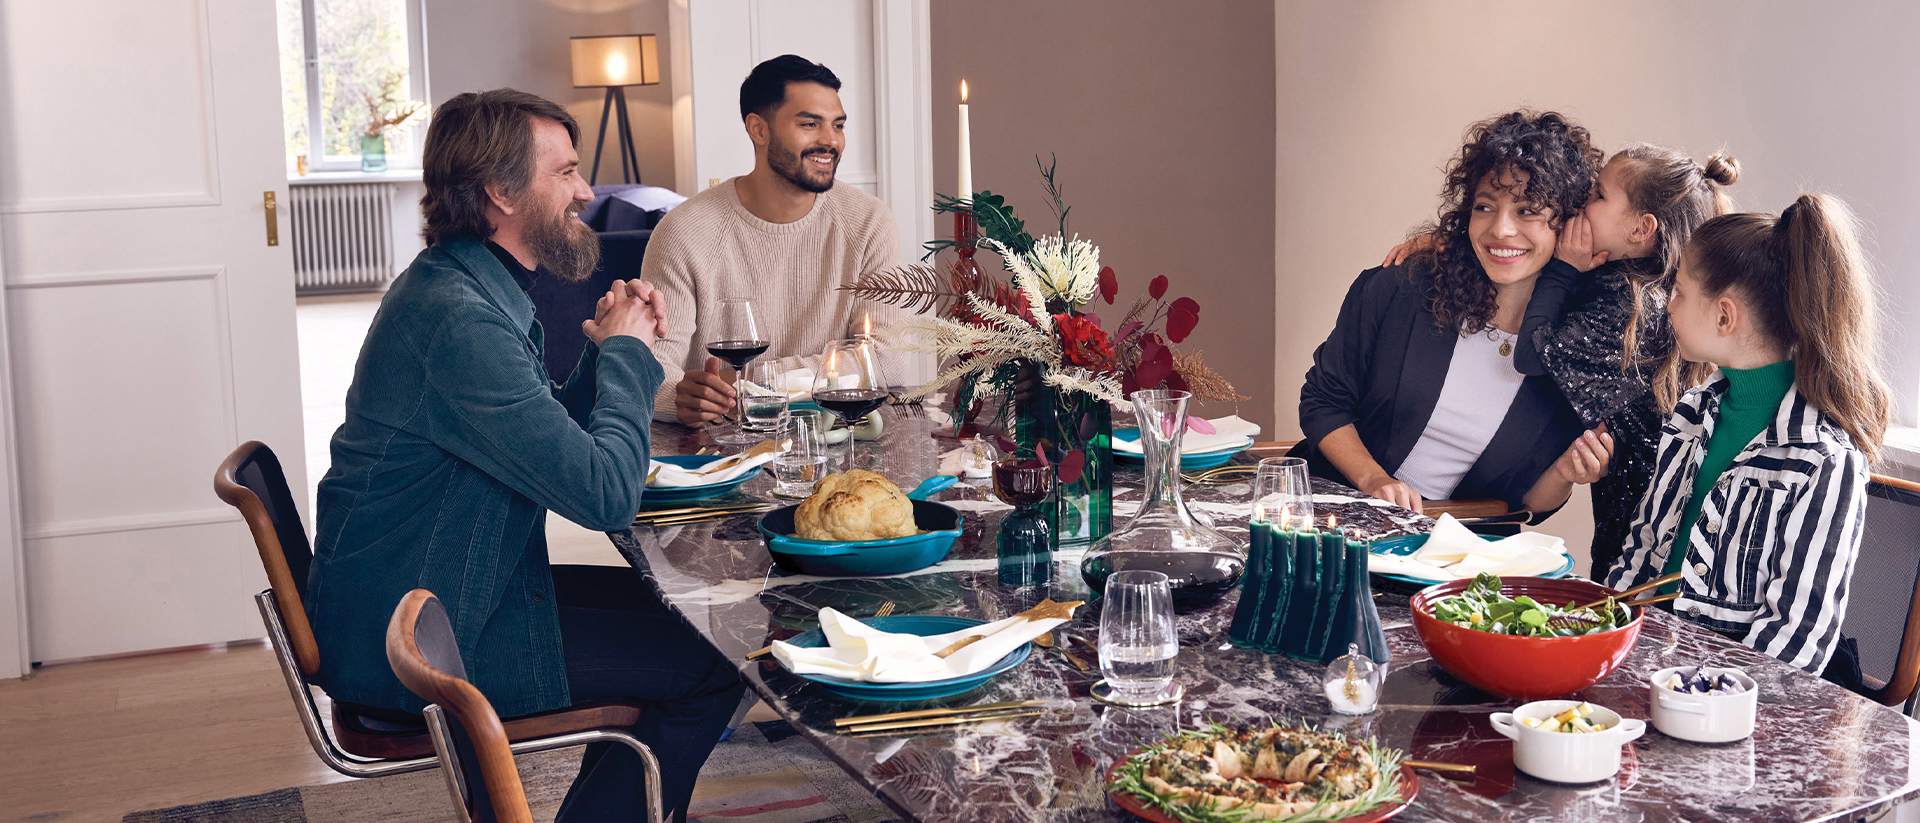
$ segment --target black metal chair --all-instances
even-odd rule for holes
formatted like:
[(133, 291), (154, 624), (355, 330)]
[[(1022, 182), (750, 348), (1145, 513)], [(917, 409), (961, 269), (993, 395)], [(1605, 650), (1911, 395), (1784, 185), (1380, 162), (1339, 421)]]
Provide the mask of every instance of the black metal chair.
[(533, 823), (514, 759), (516, 754), (604, 742), (618, 742), (634, 749), (643, 763), (647, 791), (647, 823), (662, 821), (661, 781), (657, 760), (647, 746), (624, 731), (605, 729), (587, 730), (545, 739), (535, 744), (509, 745), (506, 729), (484, 695), (467, 680), (457, 641), (443, 604), (427, 590), (417, 588), (404, 597), (394, 612), (386, 634), (386, 653), (397, 678), (417, 695), (431, 703), (424, 712), (461, 823)]
[[(355, 777), (375, 777), (430, 769), (439, 763), (425, 718), (399, 712), (332, 701), (332, 734), (323, 722), (311, 679), (322, 671), (323, 657), (303, 607), (312, 552), (282, 468), (269, 446), (252, 440), (238, 447), (217, 469), (214, 485), (219, 498), (238, 509), (249, 526), (270, 585), (254, 597), (304, 731), (318, 758), (339, 773)], [(639, 721), (640, 706), (608, 701), (515, 719), (504, 725), (510, 738), (527, 751), (547, 749), (546, 739), (593, 729), (630, 727)]]
[(1885, 705), (1902, 707), (1909, 714), (1914, 708), (1916, 685), (1920, 685), (1920, 484), (1875, 474), (1871, 479), (1860, 552), (1850, 583), (1848, 609), (1842, 632), (1856, 641), (1862, 670), (1862, 694)]

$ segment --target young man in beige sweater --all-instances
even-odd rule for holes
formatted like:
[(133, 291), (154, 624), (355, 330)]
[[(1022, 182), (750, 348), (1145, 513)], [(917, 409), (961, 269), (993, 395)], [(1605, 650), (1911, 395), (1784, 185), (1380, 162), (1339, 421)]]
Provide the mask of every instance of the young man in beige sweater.
[(740, 105), (746, 133), (755, 145), (755, 167), (750, 174), (716, 184), (675, 208), (655, 228), (642, 266), (642, 277), (656, 284), (667, 308), (667, 333), (654, 344), (655, 356), (668, 373), (656, 397), (655, 419), (695, 426), (733, 410), (735, 397), (718, 358), (707, 356), (706, 345), (720, 334), (718, 308), (723, 297), (750, 298), (759, 334), (772, 342), (765, 357), (794, 358), (817, 357), (829, 341), (846, 337), (859, 312), (870, 312), (876, 328), (899, 314), (884, 307), (856, 304), (849, 293), (836, 290), (863, 274), (899, 265), (899, 243), (894, 219), (883, 201), (850, 186), (834, 186), (834, 176), (846, 141), (839, 80), (828, 68), (794, 55), (782, 55), (757, 65), (742, 85)]

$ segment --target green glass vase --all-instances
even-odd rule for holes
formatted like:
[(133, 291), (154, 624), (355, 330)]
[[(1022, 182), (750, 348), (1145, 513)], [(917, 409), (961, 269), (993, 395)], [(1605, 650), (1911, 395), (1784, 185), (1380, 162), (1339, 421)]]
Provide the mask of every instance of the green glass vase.
[(1025, 367), (1014, 392), (1013, 437), (1022, 450), (1036, 449), (1043, 440), (1048, 444), (1048, 459), (1057, 464), (1076, 449), (1085, 457), (1080, 476), (1071, 481), (1060, 479), (1050, 504), (1055, 547), (1068, 550), (1091, 547), (1112, 532), (1113, 468), (1111, 407), (1101, 399), (1079, 392), (1063, 391), (1044, 385), (1040, 378), (1038, 365)]
[(362, 172), (383, 172), (387, 170), (386, 137), (382, 135), (361, 135), (360, 140), (361, 168)]

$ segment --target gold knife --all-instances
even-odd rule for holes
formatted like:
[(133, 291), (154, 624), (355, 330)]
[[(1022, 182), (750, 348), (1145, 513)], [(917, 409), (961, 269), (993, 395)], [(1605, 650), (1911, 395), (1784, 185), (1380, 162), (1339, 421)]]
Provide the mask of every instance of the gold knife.
[(846, 717), (836, 719), (834, 723), (836, 727), (842, 727), (944, 716), (1043, 707), (1048, 705), (1047, 701), (1039, 700), (1023, 700), (964, 707), (938, 708)]
[(957, 726), (996, 720), (1040, 715), (1045, 713), (1045, 709), (1030, 709), (1032, 710), (1015, 711), (978, 715), (936, 718), (921, 720), (847, 727), (840, 730), (842, 734), (850, 736), (869, 736), (877, 734), (890, 733), (906, 730), (919, 731)]

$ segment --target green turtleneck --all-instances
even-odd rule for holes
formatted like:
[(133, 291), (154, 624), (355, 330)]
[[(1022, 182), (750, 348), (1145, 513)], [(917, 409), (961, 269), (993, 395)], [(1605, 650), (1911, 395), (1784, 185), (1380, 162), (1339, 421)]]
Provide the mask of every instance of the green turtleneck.
[[(1794, 379), (1794, 361), (1788, 360), (1753, 369), (1722, 368), (1721, 372), (1729, 382), (1729, 389), (1716, 410), (1716, 422), (1696, 477), (1663, 573), (1670, 574), (1680, 570), (1685, 562), (1689, 537), (1707, 495), (1740, 452), (1772, 423)], [(1661, 592), (1678, 591), (1678, 583), (1661, 587)]]

